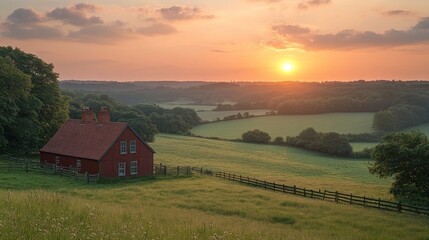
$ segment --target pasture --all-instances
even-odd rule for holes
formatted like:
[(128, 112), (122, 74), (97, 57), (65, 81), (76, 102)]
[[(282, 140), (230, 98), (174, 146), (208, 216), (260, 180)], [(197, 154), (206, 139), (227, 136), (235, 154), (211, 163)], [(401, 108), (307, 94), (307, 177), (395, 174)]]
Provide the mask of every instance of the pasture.
[(222, 111), (197, 111), (197, 115), (204, 121), (215, 121), (217, 118), (222, 119), (227, 116), (239, 114), (238, 113), (244, 114), (244, 112), (248, 112), (251, 115), (258, 116), (262, 116), (266, 115), (266, 113), (271, 111), (273, 110), (267, 109), (257, 109), (253, 110), (242, 110)]
[(381, 179), (369, 173), (367, 168), (370, 160), (366, 159), (357, 160), (346, 158), (337, 158), (328, 156), (315, 152), (308, 151), (293, 147), (232, 142), (163, 134), (156, 136), (155, 142), (151, 144), (157, 152), (155, 159), (156, 163), (161, 163), (169, 165), (187, 165), (206, 168), (219, 171), (226, 171), (232, 173), (254, 177), (265, 180), (317, 190), (322, 189), (362, 195), (392, 199), (389, 193), (390, 179)]
[(57, 176), (20, 173), (2, 173), (0, 180), (0, 239), (262, 239), (425, 239), (428, 235), (429, 218), (421, 216), (375, 210), (281, 194), (241, 185), (205, 176), (196, 175), (188, 178), (161, 178), (154, 180), (132, 180), (108, 184), (80, 185), (67, 178)]
[(330, 114), (307, 115), (283, 115), (267, 116), (244, 119), (203, 124), (190, 129), (193, 134), (208, 137), (215, 137), (227, 139), (233, 139), (240, 138), (243, 133), (250, 130), (257, 129), (268, 132), (273, 139), (278, 136), (285, 138), (287, 136), (295, 136), (306, 128), (311, 127), (320, 132), (328, 132), (332, 131), (340, 133), (361, 133), (372, 132), (372, 122), (374, 113), (328, 113)]

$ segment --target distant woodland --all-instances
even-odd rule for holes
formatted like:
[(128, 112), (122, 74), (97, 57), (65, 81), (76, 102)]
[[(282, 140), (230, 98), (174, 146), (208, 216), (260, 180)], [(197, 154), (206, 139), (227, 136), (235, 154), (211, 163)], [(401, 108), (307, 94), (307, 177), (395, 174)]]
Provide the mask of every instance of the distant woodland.
[[(122, 104), (133, 105), (144, 103), (153, 103), (168, 102), (185, 99), (197, 104), (213, 104), (215, 109), (220, 111), (227, 110), (270, 109), (275, 110), (280, 114), (313, 114), (339, 112), (376, 112), (373, 123), (374, 130), (389, 132), (424, 123), (429, 121), (429, 81), (361, 81), (350, 82), (329, 82), (319, 83), (315, 82), (247, 83), (219, 83), (197, 82), (132, 82), (122, 83), (118, 82), (74, 81), (64, 81), (59, 83), (62, 89), (90, 93), (107, 94)], [(232, 101), (236, 104), (221, 104), (225, 101)]]

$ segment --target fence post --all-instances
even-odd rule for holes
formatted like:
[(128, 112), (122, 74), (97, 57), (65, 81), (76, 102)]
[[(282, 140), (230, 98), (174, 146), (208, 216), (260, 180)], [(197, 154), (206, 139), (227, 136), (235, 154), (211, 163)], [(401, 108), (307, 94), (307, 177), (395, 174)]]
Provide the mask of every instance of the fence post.
[(256, 188), (258, 185), (256, 179), (257, 178), (254, 178), (255, 186)]
[(266, 190), (267, 186), (267, 183), (264, 179), (264, 187)]
[(89, 174), (90, 173), (86, 172), (85, 173), (86, 182), (89, 184)]
[(325, 200), (326, 190), (325, 188), (323, 195), (323, 200)]
[(313, 190), (311, 188), (311, 196), (309, 197), (313, 198)]
[(399, 212), (403, 211), (402, 210), (402, 205), (400, 201), (399, 200), (398, 205), (397, 207)]
[(295, 196), (296, 194), (296, 185), (293, 186), (293, 192)]
[(306, 197), (306, 189), (304, 187), (304, 197)]
[(282, 189), (284, 193), (285, 191), (285, 185), (283, 183), (282, 187), (284, 188)]
[(275, 193), (276, 189), (276, 185), (277, 185), (274, 181), (273, 184), (273, 190)]
[(381, 202), (381, 198), (379, 198), (378, 203), (378, 208), (380, 208)]
[(201, 175), (203, 172), (203, 168), (201, 166), (200, 171)]
[(363, 201), (364, 207), (366, 204), (366, 196), (364, 194)]
[(350, 198), (350, 206), (352, 203), (353, 195), (351, 193)]
[(335, 194), (335, 202), (338, 203), (338, 191), (336, 191)]

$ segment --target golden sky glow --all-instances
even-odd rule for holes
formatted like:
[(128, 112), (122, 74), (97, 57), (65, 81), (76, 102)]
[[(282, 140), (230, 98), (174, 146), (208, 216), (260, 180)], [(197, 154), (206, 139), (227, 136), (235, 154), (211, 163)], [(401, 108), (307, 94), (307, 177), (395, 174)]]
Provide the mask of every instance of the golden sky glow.
[[(176, 80), (237, 81), (316, 81), (374, 79), (429, 79), (429, 0), (377, 0), (369, 1), (335, 0), (229, 0), (153, 1), (133, 0), (116, 1), (110, 0), (88, 1), (83, 4), (79, 1), (47, 1), (4, 0), (0, 2), (0, 45), (10, 45), (35, 54), (52, 63), (62, 79), (134, 81), (139, 80)], [(283, 71), (286, 63), (291, 64), (291, 71)]]

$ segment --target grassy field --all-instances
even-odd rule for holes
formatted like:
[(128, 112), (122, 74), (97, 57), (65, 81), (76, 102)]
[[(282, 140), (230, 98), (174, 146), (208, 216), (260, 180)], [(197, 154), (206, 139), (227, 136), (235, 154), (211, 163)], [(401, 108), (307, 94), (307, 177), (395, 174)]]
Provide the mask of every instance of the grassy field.
[(211, 105), (198, 105), (190, 103), (182, 102), (170, 102), (166, 103), (162, 103), (156, 104), (163, 108), (168, 109), (172, 109), (176, 107), (186, 108), (190, 108), (195, 110), (196, 111), (209, 111), (215, 108), (217, 106)]
[(428, 239), (429, 231), (429, 218), (415, 215), (401, 214), (321, 201), (281, 194), (236, 184), (206, 176), (196, 176), (189, 178), (170, 178), (141, 181), (130, 181), (126, 183), (88, 185), (75, 183), (72, 179), (55, 176), (20, 173), (2, 173), (0, 179), (0, 239), (330, 239)]
[(201, 111), (197, 112), (198, 116), (204, 121), (213, 121), (217, 119), (217, 118), (222, 119), (227, 116), (229, 116), (235, 114), (247, 112), (251, 115), (258, 116), (262, 116), (271, 111), (272, 110), (266, 109), (257, 109), (255, 110), (244, 110), (224, 111)]
[(157, 135), (155, 142), (151, 144), (158, 153), (155, 156), (155, 162), (170, 165), (187, 165), (219, 170), (276, 182), (308, 188), (329, 190), (390, 199), (391, 197), (388, 191), (391, 181), (384, 179), (380, 179), (368, 172), (369, 160), (356, 160), (345, 158), (336, 158), (297, 148), (282, 146), (252, 144), (222, 141), (172, 135)]
[(272, 138), (279, 136), (283, 137), (290, 136), (295, 136), (305, 128), (312, 127), (316, 129), (316, 131), (325, 132), (333, 131), (341, 133), (359, 133), (372, 132), (372, 123), (373, 113), (329, 113), (331, 114), (307, 115), (284, 115), (268, 116), (245, 119), (229, 121), (225, 121), (199, 125), (192, 129), (191, 132), (196, 135), (211, 137), (216, 137), (230, 139), (240, 138), (243, 133), (250, 130), (258, 129), (269, 133)]

